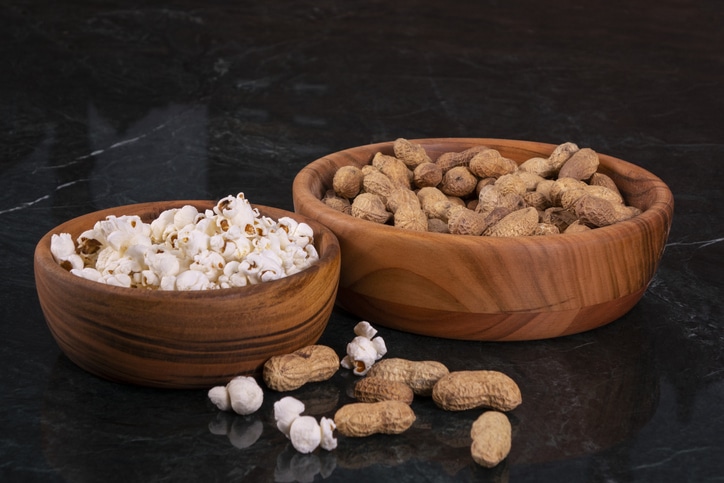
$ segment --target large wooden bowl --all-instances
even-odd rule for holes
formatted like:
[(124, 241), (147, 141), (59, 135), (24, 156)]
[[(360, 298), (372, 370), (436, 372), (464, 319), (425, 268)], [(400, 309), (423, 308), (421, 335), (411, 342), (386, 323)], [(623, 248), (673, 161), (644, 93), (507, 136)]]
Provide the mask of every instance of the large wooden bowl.
[[(313, 162), (299, 172), (293, 183), (294, 210), (327, 225), (339, 239), (342, 252), (342, 266), (337, 300), (340, 306), (372, 323), (418, 334), (457, 339), (508, 341), (540, 339), (568, 335), (596, 328), (622, 316), (638, 302), (652, 279), (664, 250), (673, 215), (673, 196), (662, 180), (642, 168), (611, 156), (601, 155), (599, 171), (612, 177), (628, 203), (643, 210), (642, 214), (627, 221), (582, 233), (532, 237), (498, 238), (415, 232), (357, 219), (326, 206), (320, 199), (331, 186), (333, 175), (343, 165), (366, 165), (376, 153), (393, 154), (392, 142), (357, 147), (331, 154)], [(433, 158), (444, 152), (457, 151), (484, 144), (519, 162), (538, 156), (548, 157), (555, 145), (526, 141), (468, 138), (462, 139), (422, 139), (413, 141), (422, 144)]]
[(277, 219), (285, 215), (308, 223), (314, 231), (319, 262), (303, 271), (279, 280), (238, 288), (181, 292), (115, 287), (77, 277), (62, 269), (54, 260), (50, 251), (50, 240), (53, 233), (68, 232), (75, 238), (95, 223), (109, 215), (138, 215), (148, 222), (167, 209), (191, 204), (200, 209), (212, 208), (212, 201), (175, 201), (130, 205), (86, 214), (58, 226), (45, 235), (37, 244), (34, 261), (37, 292), (49, 329), (63, 352), (81, 368), (107, 379), (156, 387), (181, 388), (206, 388), (225, 383), (238, 374), (258, 374), (264, 362), (271, 356), (290, 352), (316, 342), (325, 329), (335, 302), (340, 266), (340, 249), (334, 234), (320, 223), (300, 215), (269, 207), (257, 206), (261, 214)]

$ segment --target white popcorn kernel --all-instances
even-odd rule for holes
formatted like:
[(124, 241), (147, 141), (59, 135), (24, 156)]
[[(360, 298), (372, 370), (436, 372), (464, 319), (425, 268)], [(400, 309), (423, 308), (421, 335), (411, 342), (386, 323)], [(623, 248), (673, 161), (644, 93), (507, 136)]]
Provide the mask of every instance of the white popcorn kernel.
[(99, 251), (96, 260), (96, 269), (102, 273), (106, 273), (112, 270), (117, 265), (118, 261), (121, 257), (121, 254), (116, 251), (112, 248), (108, 246), (104, 248)]
[(71, 254), (65, 261), (70, 264), (71, 268), (71, 270), (76, 269), (74, 270), (79, 270), (84, 268), (84, 262), (81, 256), (76, 254)]
[(209, 281), (215, 281), (223, 271), (226, 262), (222, 256), (215, 252), (206, 250), (194, 256), (194, 262), (190, 264), (189, 269), (203, 272)]
[(161, 242), (167, 237), (166, 232), (170, 226), (175, 232), (176, 228), (173, 224), (175, 214), (178, 209), (170, 209), (164, 211), (155, 219), (150, 224), (152, 238), (156, 243)]
[(176, 210), (173, 217), (173, 225), (179, 230), (186, 226), (194, 223), (194, 221), (199, 213), (197, 209), (190, 205), (186, 205), (181, 208)]
[(141, 265), (137, 261), (132, 258), (125, 256), (123, 256), (118, 259), (113, 271), (116, 275), (121, 273), (130, 275), (131, 277), (134, 273), (142, 271)]
[(346, 369), (352, 369), (354, 366), (354, 362), (352, 359), (349, 355), (345, 355), (340, 361), (341, 368), (342, 367)]
[(313, 452), (319, 445), (321, 441), (321, 431), (320, 426), (316, 419), (312, 416), (298, 416), (292, 423), (290, 427), (290, 433), (289, 437), (294, 448), (299, 452), (305, 454)]
[(291, 425), (295, 419), (301, 415), (305, 408), (304, 404), (295, 398), (290, 396), (287, 396), (274, 403), (274, 418), (278, 428), (288, 439)]
[(209, 236), (205, 233), (195, 229), (194, 225), (187, 225), (178, 231), (177, 246), (184, 252), (187, 257), (192, 257), (209, 249)]
[(104, 274), (103, 279), (106, 284), (121, 287), (131, 287), (132, 279), (128, 274), (118, 273), (120, 274)]
[(69, 233), (62, 233), (60, 234), (53, 234), (51, 237), (51, 253), (56, 261), (59, 263), (67, 260), (72, 255), (76, 254), (75, 245)]
[(149, 269), (155, 273), (158, 277), (175, 276), (181, 271), (181, 265), (178, 258), (171, 253), (165, 252), (154, 252), (150, 250), (145, 253), (144, 260)]
[(176, 277), (177, 276), (173, 275), (162, 276), (159, 286), (160, 289), (170, 291), (176, 289)]
[(353, 330), (356, 335), (364, 337), (371, 339), (376, 335), (378, 331), (372, 327), (370, 323), (366, 321), (361, 321), (357, 324), (356, 324)]
[(336, 428), (336, 425), (333, 419), (324, 417), (322, 417), (319, 424), (320, 428), (321, 436), (320, 446), (327, 451), (331, 451), (337, 447), (337, 439), (334, 437), (333, 432)]
[(203, 290), (208, 288), (210, 284), (206, 275), (202, 272), (195, 270), (187, 270), (182, 272), (176, 277), (175, 284), (176, 289), (181, 291), (196, 290)]
[(232, 407), (231, 400), (226, 386), (218, 386), (211, 388), (208, 392), (208, 396), (211, 401), (219, 410), (224, 411), (229, 411)]
[(148, 269), (141, 272), (141, 276), (140, 285), (144, 287), (158, 287), (160, 283), (160, 279), (157, 274), (153, 271)]
[(366, 375), (369, 370), (377, 360), (381, 359), (387, 352), (387, 347), (382, 337), (376, 336), (377, 332), (367, 321), (362, 321), (354, 326), (355, 337), (347, 346), (347, 353), (340, 363), (342, 367), (352, 370), (355, 375), (361, 376)]
[(375, 362), (377, 359), (377, 352), (369, 338), (357, 336), (347, 346), (347, 354), (350, 358), (353, 364), (353, 373), (361, 376), (366, 374)]
[(234, 412), (240, 415), (248, 415), (253, 413), (259, 409), (263, 402), (263, 391), (254, 378), (247, 376), (238, 376), (230, 381), (226, 387), (230, 400), (230, 405)]
[(102, 274), (95, 269), (90, 267), (85, 267), (81, 269), (71, 269), (70, 273), (92, 281), (104, 283)]
[(377, 352), (377, 360), (381, 359), (387, 352), (385, 341), (382, 337), (379, 336), (372, 339), (371, 342), (373, 346)]

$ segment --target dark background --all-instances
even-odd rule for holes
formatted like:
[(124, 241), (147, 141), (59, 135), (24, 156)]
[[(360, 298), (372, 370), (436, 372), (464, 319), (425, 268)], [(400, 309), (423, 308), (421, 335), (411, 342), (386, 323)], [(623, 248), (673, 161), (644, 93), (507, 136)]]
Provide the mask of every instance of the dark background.
[[(724, 3), (714, 0), (537, 2), (531, 1), (214, 1), (160, 0), (156, 2), (0, 0), (0, 340), (0, 481), (343, 481), (368, 477), (381, 481), (720, 481), (724, 474), (724, 323), (722, 319), (724, 103)], [(602, 329), (557, 340), (517, 343), (456, 342), (410, 335), (379, 327), (393, 356), (444, 361), (451, 369), (488, 368), (506, 371), (520, 383), (525, 403), (511, 415), (514, 426), (513, 450), (508, 460), (492, 471), (477, 467), (470, 458), (467, 431), (476, 413), (441, 416), (429, 401), (415, 401), (418, 421), (406, 435), (341, 441), (337, 450), (301, 457), (273, 425), (271, 395), (257, 415), (245, 418), (217, 414), (202, 391), (162, 391), (109, 383), (83, 372), (61, 354), (46, 327), (34, 289), (32, 254), (38, 239), (59, 222), (101, 208), (150, 200), (215, 199), (242, 191), (252, 202), (292, 210), (291, 183), (296, 173), (308, 163), (334, 150), (401, 137), (498, 137), (556, 143), (569, 141), (633, 162), (661, 177), (674, 192), (676, 213), (663, 261), (646, 295), (629, 314)], [(350, 376), (340, 371), (332, 381), (299, 391), (314, 413), (324, 416), (349, 399)], [(343, 354), (357, 317), (336, 310), (321, 341)], [(209, 430), (227, 424), (234, 434), (262, 435), (243, 450), (237, 440)]]

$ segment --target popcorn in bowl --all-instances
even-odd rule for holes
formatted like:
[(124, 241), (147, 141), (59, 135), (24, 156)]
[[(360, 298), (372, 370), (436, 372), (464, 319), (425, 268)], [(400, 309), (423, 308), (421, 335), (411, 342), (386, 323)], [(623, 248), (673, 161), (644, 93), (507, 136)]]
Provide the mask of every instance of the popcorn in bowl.
[(74, 242), (69, 233), (53, 234), (51, 241), (51, 252), (56, 262), (76, 276), (111, 285), (166, 290), (203, 290), (239, 287), (275, 280), (297, 273), (314, 264), (320, 258), (314, 246), (314, 233), (310, 226), (288, 217), (282, 217), (277, 220), (262, 216), (241, 193), (221, 198), (213, 208), (202, 212), (189, 205), (164, 211), (150, 223), (145, 223), (137, 215), (110, 216), (95, 223), (92, 229), (86, 230)]

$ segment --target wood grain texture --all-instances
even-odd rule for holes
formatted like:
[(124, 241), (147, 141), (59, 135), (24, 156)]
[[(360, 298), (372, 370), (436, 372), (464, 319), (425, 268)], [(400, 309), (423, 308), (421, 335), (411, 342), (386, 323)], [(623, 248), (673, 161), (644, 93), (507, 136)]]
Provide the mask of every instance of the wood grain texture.
[[(377, 151), (392, 155), (392, 142), (354, 148), (331, 154), (306, 166), (293, 181), (294, 210), (327, 225), (338, 237), (342, 252), (342, 264), (338, 302), (342, 307), (372, 323), (420, 334), (448, 338), (478, 340), (525, 340), (549, 338), (590, 330), (619, 318), (638, 302), (652, 279), (664, 250), (673, 215), (673, 197), (669, 189), (658, 177), (631, 163), (599, 153), (600, 171), (612, 177), (628, 203), (642, 209), (642, 214), (627, 221), (582, 233), (552, 236), (499, 238), (413, 232), (353, 218), (328, 207), (319, 200), (330, 186), (334, 172), (340, 165), (366, 165)], [(466, 138), (413, 140), (424, 145), (434, 159), (443, 152), (460, 151), (483, 143), (520, 163), (532, 157), (550, 155), (555, 145), (526, 141)]]
[(94, 374), (112, 380), (148, 386), (174, 388), (207, 388), (221, 384), (240, 374), (260, 374), (263, 363), (273, 355), (288, 353), (317, 341), (325, 329), (335, 302), (340, 266), (340, 250), (336, 238), (328, 229), (311, 219), (271, 207), (256, 206), (262, 214), (276, 219), (288, 215), (313, 227), (320, 260), (317, 264), (301, 272), (276, 281), (244, 287), (209, 291), (176, 292), (114, 287), (76, 277), (58, 266), (50, 252), (50, 238), (53, 233), (68, 232), (75, 239), (80, 233), (108, 215), (138, 214), (147, 222), (165, 210), (190, 203), (200, 209), (214, 206), (211, 201), (175, 201), (132, 205), (95, 212), (66, 222), (45, 235), (37, 244), (34, 261), (37, 292), (49, 328), (62, 351), (79, 366)]

